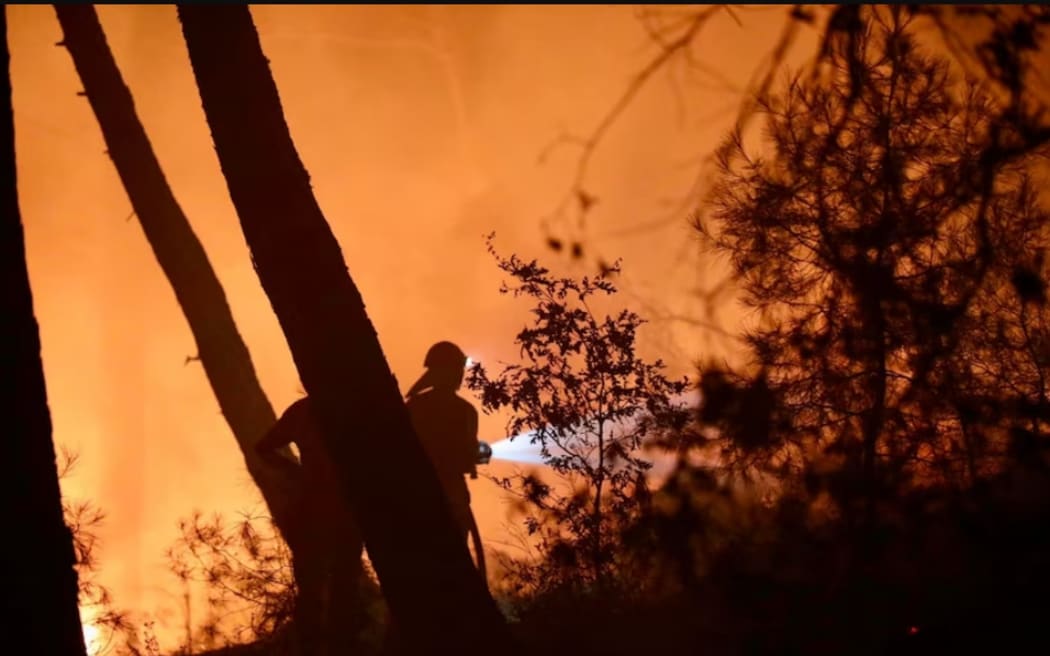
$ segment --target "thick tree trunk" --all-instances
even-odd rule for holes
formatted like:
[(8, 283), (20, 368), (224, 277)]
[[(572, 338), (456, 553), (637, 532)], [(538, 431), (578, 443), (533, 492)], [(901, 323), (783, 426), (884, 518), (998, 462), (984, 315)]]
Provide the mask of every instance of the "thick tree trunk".
[(78, 581), (71, 533), (64, 521), (42, 362), (40, 338), (34, 314), (26, 260), (24, 238), (18, 204), (6, 15), (6, 10), (0, 11), (0, 32), (4, 41), (0, 49), (0, 193), (0, 378), (0, 414), (4, 419), (2, 432), (7, 490), (4, 494), (5, 563), (15, 586), (4, 590), (3, 624), (12, 628), (4, 639), (22, 645), (22, 653), (84, 656), (86, 652), (78, 605)]
[(180, 5), (178, 10), (191, 61), (222, 169), (258, 274), (286, 336), (303, 383), (314, 404), (326, 446), (337, 469), (340, 483), (361, 527), (370, 556), (405, 645), (411, 653), (503, 653), (511, 647), (507, 627), (479, 575), (443, 499), (441, 487), (417, 437), (358, 290), (349, 276), (339, 246), (313, 195), (308, 176), (291, 139), (275, 86), (247, 5)]
[(248, 349), (238, 331), (222, 287), (203, 248), (169, 186), (111, 52), (93, 5), (58, 4), (54, 6), (72, 61), (84, 86), (85, 94), (100, 125), (108, 153), (127, 192), (136, 216), (189, 324), (197, 346), (199, 360), (218, 401), (221, 410), (240, 447), (249, 472), (261, 492), (272, 517), (295, 553), (297, 542), (288, 535), (289, 513), (295, 484), (284, 470), (268, 465), (254, 450), (255, 443), (275, 424), (276, 416), (257, 378)]

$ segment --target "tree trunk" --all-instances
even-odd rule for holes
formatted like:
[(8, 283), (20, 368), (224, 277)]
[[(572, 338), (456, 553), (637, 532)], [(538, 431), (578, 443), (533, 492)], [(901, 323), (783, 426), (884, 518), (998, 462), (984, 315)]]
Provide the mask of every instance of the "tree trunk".
[(0, 278), (0, 383), (5, 391), (0, 396), (0, 412), (3, 417), (5, 472), (9, 485), (5, 494), (5, 559), (8, 571), (13, 574), (14, 588), (5, 590), (4, 624), (13, 629), (4, 639), (22, 644), (22, 653), (84, 656), (86, 652), (78, 605), (78, 584), (72, 535), (64, 520), (41, 355), (41, 345), (33, 307), (18, 200), (7, 35), (6, 11), (0, 11), (0, 31), (4, 40), (0, 54), (1, 79), (0, 98), (0, 156), (2, 160), (0, 186)]
[(178, 11), (194, 72), (222, 169), (259, 277), (285, 333), (304, 386), (313, 401), (324, 439), (346, 498), (357, 517), (371, 558), (404, 644), (410, 653), (459, 653), (504, 652), (511, 647), (508, 629), (475, 567), (446, 505), (440, 484), (411, 425), (407, 410), (336, 240), (313, 195), (308, 176), (291, 139), (276, 89), (247, 5), (179, 5)]
[[(110, 157), (125, 188), (137, 218), (189, 324), (198, 350), (198, 357), (218, 401), (221, 410), (238, 443), (249, 472), (260, 491), (271, 515), (295, 554), (296, 542), (288, 534), (290, 503), (294, 493), (294, 483), (283, 470), (269, 465), (254, 450), (255, 443), (275, 424), (276, 416), (257, 378), (248, 349), (238, 331), (222, 287), (201, 244), (173, 194), (134, 107), (133, 100), (112, 55), (93, 5), (55, 4), (55, 9), (68, 49), (102, 133)], [(285, 456), (291, 458), (290, 450), (284, 449)]]

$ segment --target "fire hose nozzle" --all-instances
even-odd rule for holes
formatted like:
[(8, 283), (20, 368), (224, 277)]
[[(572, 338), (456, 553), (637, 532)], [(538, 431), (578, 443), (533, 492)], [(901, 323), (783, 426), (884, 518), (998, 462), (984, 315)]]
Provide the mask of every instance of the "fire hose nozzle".
[(477, 457), (477, 464), (487, 464), (490, 462), (492, 455), (492, 448), (487, 442), (479, 441), (479, 445)]

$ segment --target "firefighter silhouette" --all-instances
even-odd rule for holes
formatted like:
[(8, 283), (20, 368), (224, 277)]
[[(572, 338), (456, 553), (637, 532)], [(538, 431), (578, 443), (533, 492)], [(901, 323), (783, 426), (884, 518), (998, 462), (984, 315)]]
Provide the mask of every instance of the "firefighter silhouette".
[[(357, 595), (362, 579), (361, 559), (363, 542), (352, 516), (343, 502), (333, 464), (328, 455), (307, 396), (296, 401), (285, 411), (276, 424), (256, 445), (257, 452), (276, 467), (293, 467), (292, 474), (300, 483), (286, 537), (294, 552), (293, 573), (298, 591), (294, 613), (294, 622), (301, 653), (305, 656), (342, 653), (347, 649), (345, 642), (353, 639), (352, 632), (359, 629), (361, 618)], [(293, 443), (299, 448), (299, 466), (279, 454), (279, 450)]]
[(465, 541), (469, 532), (473, 533), (475, 554), (479, 567), (484, 575), (484, 560), (479, 536), (470, 505), (470, 496), (465, 476), (477, 479), (476, 466), (479, 460), (478, 413), (472, 404), (457, 394), (464, 377), (468, 357), (452, 342), (443, 341), (435, 344), (429, 349), (424, 360), (425, 372), (406, 394), (407, 406), (414, 429), (432, 463), (445, 494), (450, 510)]

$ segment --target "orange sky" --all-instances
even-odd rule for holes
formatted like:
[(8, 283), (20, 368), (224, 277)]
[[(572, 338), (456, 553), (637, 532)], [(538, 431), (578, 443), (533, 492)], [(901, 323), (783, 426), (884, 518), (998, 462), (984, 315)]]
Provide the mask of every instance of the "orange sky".
[[(545, 250), (538, 220), (555, 207), (570, 180), (576, 153), (566, 148), (541, 167), (537, 156), (562, 130), (584, 133), (592, 128), (653, 51), (630, 6), (326, 7), (261, 6), (252, 8), (294, 138), (401, 387), (406, 389), (419, 375), (425, 350), (433, 341), (450, 338), (482, 362), (514, 358), (513, 335), (527, 319), (524, 305), (498, 295), (499, 277), (481, 236), (494, 229), (501, 252), (543, 257), (554, 269), (582, 273)], [(197, 363), (183, 364), (195, 349), (185, 321), (131, 211), (75, 74), (51, 7), (8, 7), (20, 198), (37, 317), (40, 325), (55, 441), (81, 452), (78, 473), (62, 485), (67, 495), (93, 499), (109, 513), (102, 535), (103, 582), (112, 586), (118, 605), (151, 613), (177, 627), (178, 594), (164, 566), (163, 551), (176, 536), (175, 522), (196, 509), (234, 512), (255, 502), (238, 450)], [(254, 273), (214, 154), (173, 6), (103, 6), (98, 8), (108, 38), (169, 181), (219, 274), (263, 385), (278, 412), (298, 396), (298, 379), (281, 332)], [(684, 214), (657, 229), (618, 235), (618, 231), (668, 216), (666, 202), (686, 192), (695, 172), (690, 161), (710, 151), (729, 125), (739, 97), (696, 74), (691, 82), (661, 76), (641, 94), (608, 136), (593, 165), (590, 188), (601, 199), (591, 218), (598, 244), (608, 258), (623, 257), (629, 289), (647, 302), (672, 314), (695, 311), (693, 291), (705, 283)], [(786, 7), (743, 9), (744, 28), (722, 15), (706, 28), (696, 52), (699, 59), (742, 87), (776, 39)], [(657, 321), (643, 333), (644, 353), (669, 358), (685, 374), (696, 357), (715, 354), (697, 328)], [(480, 480), (472, 486), (483, 535), (497, 540), (506, 515), (493, 484)], [(483, 417), (482, 437), (499, 437), (503, 420)], [(794, 59), (813, 52), (809, 35), (796, 45)]]

